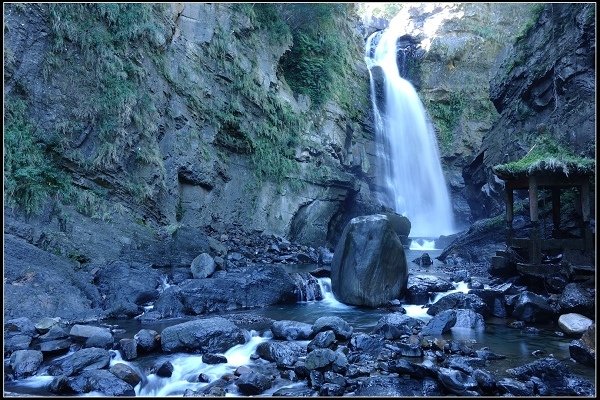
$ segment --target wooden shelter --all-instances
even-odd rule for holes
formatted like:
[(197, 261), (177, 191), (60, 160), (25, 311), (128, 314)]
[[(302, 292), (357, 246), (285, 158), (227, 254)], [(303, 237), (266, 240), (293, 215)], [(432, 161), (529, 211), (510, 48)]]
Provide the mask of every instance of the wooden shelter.
[[(507, 244), (510, 248), (524, 251), (528, 259), (528, 263), (518, 263), (517, 267), (520, 272), (532, 275), (543, 276), (548, 272), (547, 265), (542, 264), (542, 251), (553, 249), (577, 249), (587, 251), (592, 251), (594, 246), (592, 230), (590, 224), (591, 219), (590, 204), (590, 179), (594, 174), (595, 160), (575, 156), (566, 152), (555, 144), (550, 145), (546, 142), (534, 146), (524, 158), (507, 164), (498, 165), (492, 168), (493, 173), (505, 182), (506, 218), (508, 231)], [(581, 219), (579, 223), (581, 230), (580, 238), (563, 238), (560, 234), (560, 211), (561, 207), (560, 190), (572, 188), (578, 188), (581, 211)], [(514, 237), (513, 225), (514, 209), (514, 190), (527, 189), (529, 194), (529, 213), (531, 224), (530, 237)], [(538, 195), (540, 189), (547, 189), (551, 190), (553, 231), (551, 238), (542, 238), (540, 234), (540, 223), (538, 206), (539, 200)]]

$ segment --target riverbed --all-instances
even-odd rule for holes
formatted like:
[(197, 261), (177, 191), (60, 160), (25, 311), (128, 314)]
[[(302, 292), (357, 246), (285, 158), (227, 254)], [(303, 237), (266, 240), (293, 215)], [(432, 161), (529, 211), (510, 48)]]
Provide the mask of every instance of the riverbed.
[[(111, 365), (120, 362), (125, 362), (145, 377), (134, 389), (137, 396), (171, 396), (182, 395), (187, 389), (198, 390), (209, 383), (196, 381), (199, 374), (205, 374), (211, 382), (224, 375), (233, 373), (237, 367), (243, 365), (260, 369), (264, 360), (252, 356), (259, 344), (273, 339), (268, 326), (258, 330), (248, 330), (246, 343), (235, 346), (224, 353), (228, 361), (226, 364), (211, 365), (203, 363), (201, 354), (155, 354), (139, 357), (131, 361), (123, 361), (118, 350), (111, 350), (112, 356)], [(475, 349), (487, 348), (494, 353), (505, 356), (505, 359), (490, 361), (486, 369), (496, 375), (498, 379), (508, 376), (506, 370), (532, 361), (541, 357), (550, 356), (566, 362), (573, 374), (594, 381), (596, 369), (578, 364), (569, 359), (569, 338), (556, 335), (557, 328), (552, 320), (545, 324), (529, 324), (538, 329), (538, 333), (530, 333), (526, 330), (513, 328), (508, 325), (510, 320), (498, 318), (487, 318), (485, 330), (457, 329), (453, 328), (449, 333), (442, 335), (442, 339), (462, 341)], [(220, 315), (250, 314), (274, 320), (292, 320), (312, 324), (321, 316), (338, 316), (348, 322), (356, 332), (370, 333), (381, 317), (391, 312), (388, 308), (375, 309), (346, 305), (336, 300), (331, 290), (330, 278), (319, 278), (319, 283), (323, 296), (322, 300), (303, 301), (289, 305), (276, 305), (255, 309), (241, 310)], [(141, 319), (117, 320), (106, 320), (95, 325), (112, 327), (116, 341), (122, 338), (131, 338), (141, 329), (150, 329), (160, 332), (166, 327), (192, 319), (177, 318), (157, 321), (145, 321)], [(441, 252), (430, 245), (406, 250), (406, 256), (411, 274), (423, 274), (444, 276), (440, 262), (434, 258)], [(46, 360), (35, 377), (5, 383), (5, 391), (26, 395), (53, 396), (46, 388), (53, 378), (47, 375), (47, 366), (51, 360)], [(426, 322), (431, 318), (425, 305), (402, 304), (408, 315)], [(153, 366), (169, 360), (175, 367), (171, 378), (162, 378), (148, 372)], [(306, 384), (277, 378), (272, 387), (262, 395), (269, 395), (284, 387), (301, 387)], [(454, 282), (454, 290), (432, 296), (431, 304), (450, 292), (468, 292), (469, 288), (466, 282)], [(432, 266), (420, 266), (410, 261), (421, 256), (424, 252), (428, 253), (434, 262)], [(302, 272), (314, 270), (317, 265), (290, 265), (285, 267), (290, 272)], [(228, 389), (229, 395), (240, 395), (233, 383)], [(431, 362), (423, 356), (418, 362)], [(306, 345), (309, 341), (300, 341), (300, 345)]]

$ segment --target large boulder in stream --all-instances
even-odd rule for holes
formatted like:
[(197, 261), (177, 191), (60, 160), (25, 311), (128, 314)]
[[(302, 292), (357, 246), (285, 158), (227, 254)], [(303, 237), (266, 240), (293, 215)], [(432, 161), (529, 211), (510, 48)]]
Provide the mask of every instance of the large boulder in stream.
[(243, 331), (230, 321), (220, 317), (211, 318), (191, 321), (171, 326), (164, 329), (161, 334), (161, 342), (162, 350), (168, 353), (180, 351), (185, 352), (201, 351), (202, 352), (224, 352), (235, 345), (245, 343)]
[(357, 217), (351, 220), (345, 228), (335, 250), (331, 268), (332, 291), (338, 300), (348, 304), (376, 307), (385, 304), (389, 301), (400, 297), (406, 288), (408, 276), (407, 264), (402, 244), (391, 223), (386, 215), (377, 214), (368, 216)]
[(408, 237), (410, 233), (411, 228), (411, 224), (410, 220), (406, 217), (396, 213), (392, 212), (384, 212), (381, 214), (385, 215), (389, 219), (391, 224), (394, 231), (398, 236), (402, 243), (407, 245), (409, 244)]

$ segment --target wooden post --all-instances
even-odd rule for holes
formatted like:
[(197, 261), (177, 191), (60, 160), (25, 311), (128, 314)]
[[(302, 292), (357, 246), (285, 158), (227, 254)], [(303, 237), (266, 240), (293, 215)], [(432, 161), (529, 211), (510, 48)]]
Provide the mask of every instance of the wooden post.
[(590, 198), (589, 183), (586, 181), (582, 183), (580, 192), (581, 194), (581, 206), (583, 221), (587, 223), (590, 219)]
[(530, 243), (530, 263), (535, 265), (541, 263), (541, 246), (539, 230), (538, 200), (538, 188), (536, 178), (533, 176), (529, 176), (529, 194), (530, 216), (532, 224)]
[(584, 180), (580, 187), (580, 197), (582, 216), (583, 223), (582, 226), (582, 238), (584, 242), (584, 250), (591, 250), (593, 247), (591, 231), (589, 227), (590, 215), (590, 197), (589, 184), (587, 180)]
[(531, 240), (530, 251), (530, 263), (535, 265), (540, 264), (541, 260), (541, 247), (540, 232), (539, 221), (534, 221), (531, 231), (531, 235), (530, 240)]
[(560, 188), (556, 187), (557, 188), (552, 188), (552, 209), (553, 227), (556, 232), (560, 229), (560, 209), (561, 205), (560, 198)]
[(538, 189), (537, 182), (534, 176), (529, 176), (529, 198), (530, 214), (530, 218), (532, 222), (538, 222)]
[(506, 201), (506, 218), (508, 234), (507, 239), (507, 246), (511, 246), (512, 242), (513, 234), (514, 203), (514, 198), (513, 194), (514, 194), (512, 187), (507, 183), (505, 187)]

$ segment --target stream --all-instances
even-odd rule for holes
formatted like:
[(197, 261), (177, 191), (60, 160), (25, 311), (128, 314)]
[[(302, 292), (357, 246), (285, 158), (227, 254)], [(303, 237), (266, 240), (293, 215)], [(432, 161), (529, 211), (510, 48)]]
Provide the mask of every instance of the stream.
[[(264, 359), (251, 357), (260, 343), (272, 340), (272, 333), (268, 329), (264, 331), (246, 331), (246, 343), (234, 346), (222, 354), (229, 360), (226, 364), (211, 365), (203, 363), (201, 355), (180, 353), (170, 354), (154, 354), (141, 356), (132, 361), (124, 361), (118, 350), (111, 350), (111, 366), (118, 362), (128, 364), (145, 378), (134, 389), (137, 396), (181, 396), (187, 389), (198, 390), (210, 383), (196, 381), (199, 374), (204, 374), (211, 382), (227, 374), (233, 373), (237, 367), (244, 365), (260, 370), (261, 364), (269, 364)], [(488, 318), (483, 331), (452, 328), (450, 333), (442, 335), (445, 340), (464, 340), (470, 342), (475, 350), (487, 347), (494, 353), (504, 355), (505, 359), (491, 361), (485, 368), (500, 378), (508, 375), (505, 370), (536, 360), (535, 352), (540, 352), (545, 356), (552, 355), (559, 360), (565, 360), (573, 373), (594, 382), (595, 369), (569, 361), (569, 344), (572, 339), (558, 336), (554, 333), (558, 328), (548, 324), (535, 325), (540, 331), (536, 334), (529, 334), (522, 330), (509, 327), (506, 319)], [(276, 305), (257, 309), (237, 311), (279, 320), (293, 320), (312, 324), (321, 316), (339, 316), (349, 323), (356, 332), (369, 333), (380, 318), (391, 311), (383, 309), (374, 309), (351, 306), (338, 302), (331, 292), (330, 278), (318, 278), (324, 298), (318, 301), (305, 301), (290, 305)], [(406, 257), (409, 264), (410, 273), (436, 275), (436, 266), (440, 262), (434, 259), (442, 251), (433, 249), (433, 242), (415, 242), (411, 248), (406, 250)], [(15, 381), (5, 382), (4, 390), (23, 395), (56, 396), (46, 389), (54, 377), (47, 375), (47, 367), (51, 360), (44, 360), (44, 364), (35, 376)], [(119, 330), (115, 334), (115, 341), (124, 338), (130, 338), (141, 329), (152, 329), (160, 332), (166, 327), (192, 319), (174, 319), (146, 322), (137, 319), (123, 320), (104, 320), (100, 325), (118, 326)], [(146, 373), (151, 367), (169, 360), (174, 366), (172, 377), (164, 378)], [(306, 382), (291, 382), (278, 377), (273, 383), (273, 387), (260, 395), (267, 396), (282, 388), (306, 388)], [(431, 318), (425, 306), (403, 304), (408, 316), (427, 321)], [(455, 288), (448, 292), (435, 294), (431, 299), (432, 303), (451, 292), (468, 292), (468, 285), (464, 282), (454, 282)], [(420, 256), (426, 251), (435, 262), (431, 267), (421, 267), (409, 261)], [(316, 266), (312, 265), (285, 266), (289, 272), (312, 271)], [(233, 383), (227, 387), (228, 395), (241, 395)], [(296, 342), (304, 346), (308, 344), (307, 340)], [(87, 396), (102, 395), (91, 391)], [(418, 363), (428, 361), (423, 358)]]

